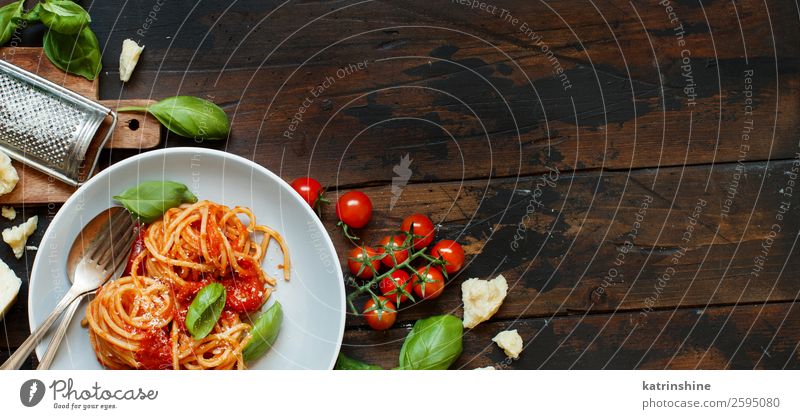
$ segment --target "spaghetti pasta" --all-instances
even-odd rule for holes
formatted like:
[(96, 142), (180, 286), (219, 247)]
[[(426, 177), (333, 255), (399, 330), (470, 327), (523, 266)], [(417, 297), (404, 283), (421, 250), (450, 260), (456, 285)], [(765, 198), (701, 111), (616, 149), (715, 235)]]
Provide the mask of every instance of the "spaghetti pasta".
[[(243, 351), (250, 339), (251, 325), (241, 319), (261, 308), (278, 282), (260, 268), (273, 238), (283, 253), (284, 280), (289, 280), (291, 265), (285, 241), (276, 231), (257, 223), (251, 210), (243, 207), (230, 208), (207, 200), (192, 204), (184, 204), (166, 211), (160, 220), (141, 227), (139, 242), (134, 244), (125, 276), (102, 287), (87, 309), (85, 323), (89, 330), (90, 341), (101, 364), (112, 369), (244, 369)], [(186, 310), (199, 290), (212, 282), (218, 282), (226, 288), (225, 307), (218, 322), (207, 336), (197, 340), (185, 329)]]

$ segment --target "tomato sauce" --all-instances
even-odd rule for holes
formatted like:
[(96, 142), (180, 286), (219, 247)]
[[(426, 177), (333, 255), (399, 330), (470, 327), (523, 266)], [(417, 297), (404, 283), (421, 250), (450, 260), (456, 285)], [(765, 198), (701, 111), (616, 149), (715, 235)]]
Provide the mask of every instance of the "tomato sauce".
[(146, 336), (140, 343), (140, 349), (136, 354), (136, 361), (140, 364), (142, 369), (154, 370), (159, 369), (172, 369), (172, 363), (171, 344), (168, 332), (165, 327), (147, 332)]
[(175, 286), (175, 298), (179, 305), (182, 307), (188, 306), (192, 302), (199, 290), (207, 285), (213, 281), (207, 279), (203, 279), (198, 281), (187, 281), (186, 285), (179, 287)]
[(215, 218), (211, 216), (207, 220), (207, 226), (206, 230), (207, 240), (207, 247), (208, 253), (211, 258), (215, 259), (219, 257), (221, 253), (222, 241), (221, 234)]
[(266, 283), (258, 276), (255, 265), (248, 259), (238, 259), (238, 263), (243, 270), (233, 274), (220, 281), (226, 288), (226, 308), (234, 311), (240, 313), (252, 312), (257, 310), (263, 305), (266, 294)]
[[(131, 272), (133, 263), (137, 256), (145, 250), (144, 239), (146, 235), (146, 230), (145, 226), (140, 224), (138, 227), (139, 229), (137, 237), (135, 238), (133, 242), (128, 260), (124, 272), (124, 276), (129, 276), (133, 273)], [(144, 263), (141, 263), (137, 272), (137, 275), (144, 275)]]
[(178, 309), (173, 319), (173, 323), (177, 326), (180, 332), (189, 334), (186, 327), (186, 317), (188, 310), (188, 306), (184, 306)]
[(238, 318), (238, 313), (235, 312), (227, 308), (226, 307), (221, 314), (220, 318), (220, 322), (225, 323), (230, 323), (234, 321), (234, 320)]
[[(170, 339), (170, 327), (177, 327), (180, 333), (187, 334), (186, 319), (188, 308), (202, 288), (213, 282), (220, 282), (226, 288), (226, 297), (225, 306), (219, 321), (223, 323), (232, 323), (240, 314), (254, 312), (263, 307), (267, 294), (267, 284), (256, 261), (249, 257), (237, 258), (238, 269), (235, 273), (228, 265), (228, 271), (220, 276), (185, 268), (175, 267), (175, 272), (187, 280), (179, 287), (176, 283), (173, 289), (175, 306), (174, 315), (171, 326), (147, 331), (139, 344), (139, 349), (134, 357), (141, 369), (172, 369), (172, 343)], [(209, 258), (218, 260), (225, 249), (222, 242), (227, 238), (221, 228), (228, 228), (219, 224), (219, 211), (212, 207), (207, 219), (206, 229), (200, 233), (199, 239), (205, 242)], [(146, 250), (145, 241), (147, 230), (146, 225), (140, 224), (138, 233), (133, 242), (125, 269), (125, 275), (131, 275), (134, 261)], [(238, 223), (234, 235), (238, 233), (240, 239), (250, 234), (244, 224)], [(241, 252), (244, 244), (231, 237), (231, 245), (234, 251)], [(186, 256), (191, 260), (198, 259), (203, 262), (204, 256), (198, 251)], [(146, 275), (144, 263), (138, 266), (137, 275)], [(199, 230), (201, 226), (201, 220), (191, 222), (192, 227)]]

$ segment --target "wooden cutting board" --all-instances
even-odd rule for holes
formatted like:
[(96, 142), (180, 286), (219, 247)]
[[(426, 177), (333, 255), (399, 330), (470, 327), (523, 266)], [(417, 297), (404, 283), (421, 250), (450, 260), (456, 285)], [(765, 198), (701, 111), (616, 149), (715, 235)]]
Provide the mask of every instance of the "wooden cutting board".
[[(152, 100), (123, 100), (99, 101), (98, 79), (90, 81), (82, 77), (68, 74), (53, 66), (44, 54), (42, 48), (20, 47), (0, 48), (0, 58), (49, 80), (83, 96), (96, 101), (113, 110), (125, 106), (146, 106), (156, 102)], [(0, 204), (9, 205), (26, 205), (63, 203), (76, 189), (36, 170), (14, 161), (20, 179), (13, 192), (0, 197)], [(156, 147), (160, 142), (161, 127), (158, 121), (148, 115), (131, 113), (118, 114), (118, 121), (111, 138), (104, 148), (121, 149), (135, 149), (142, 150)], [(99, 130), (95, 142), (106, 133), (112, 120), (109, 116)]]

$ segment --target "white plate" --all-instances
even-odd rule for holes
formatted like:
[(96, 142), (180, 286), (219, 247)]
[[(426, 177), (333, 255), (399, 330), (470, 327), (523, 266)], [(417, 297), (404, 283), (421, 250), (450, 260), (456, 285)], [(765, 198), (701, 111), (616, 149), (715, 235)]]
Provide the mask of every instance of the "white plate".
[[(172, 148), (144, 153), (115, 164), (94, 177), (79, 189), (60, 209), (48, 227), (35, 258), (30, 280), (28, 306), (29, 322), (32, 330), (42, 322), (70, 286), (65, 274), (66, 254), (83, 225), (104, 209), (114, 204), (112, 197), (144, 180), (170, 180), (186, 184), (197, 197), (232, 206), (238, 205), (251, 208), (259, 224), (269, 225), (284, 236), (291, 256), (292, 268), (290, 282), (280, 281), (265, 308), (277, 299), (283, 305), (284, 319), (276, 345), (262, 358), (247, 366), (252, 369), (329, 369), (333, 367), (342, 341), (345, 319), (345, 302), (342, 272), (332, 243), (324, 227), (310, 207), (277, 175), (247, 159), (220, 151), (196, 148)], [(53, 369), (101, 369), (90, 344), (87, 330), (79, 324), (85, 313), (86, 300), (74, 318), (52, 366)], [(279, 278), (283, 278), (278, 266), (283, 260), (277, 245), (273, 243), (263, 265), (266, 271)], [(36, 347), (39, 358), (45, 353), (49, 339)]]

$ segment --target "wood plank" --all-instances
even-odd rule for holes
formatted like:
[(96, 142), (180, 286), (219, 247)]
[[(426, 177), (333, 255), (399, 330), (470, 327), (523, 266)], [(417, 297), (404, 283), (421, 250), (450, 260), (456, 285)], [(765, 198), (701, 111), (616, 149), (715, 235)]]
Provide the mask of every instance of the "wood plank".
[[(113, 110), (119, 107), (128, 106), (145, 106), (155, 101), (142, 99), (116, 100), (99, 100), (99, 78), (91, 82), (82, 77), (66, 73), (57, 68), (44, 56), (42, 48), (14, 46), (10, 47), (0, 48), (0, 58), (92, 100), (98, 101), (105, 106)], [(117, 125), (112, 138), (105, 148), (132, 149), (140, 150), (152, 148), (158, 145), (160, 141), (160, 124), (152, 118), (137, 117), (133, 115), (125, 115), (120, 117), (121, 123)], [(135, 129), (131, 129), (130, 122), (135, 119)]]
[[(186, 17), (181, 5), (167, 3), (159, 21), (142, 39), (147, 48), (131, 84), (121, 85), (114, 72), (122, 38), (133, 37), (153, 4), (134, 0), (123, 11), (111, 4), (92, 5), (93, 27), (106, 46), (101, 84), (103, 98), (159, 98), (181, 93), (202, 96), (221, 104), (234, 119), (232, 138), (226, 143), (203, 144), (252, 158), (287, 179), (310, 173), (334, 189), (368, 185), (377, 213), (365, 237), (376, 241), (411, 212), (426, 212), (442, 223), (439, 236), (463, 240), (473, 261), (438, 300), (403, 309), (398, 326), (385, 334), (363, 330), (359, 318), (350, 318), (346, 341), (356, 355), (392, 367), (407, 327), (416, 319), (448, 311), (459, 315), (461, 280), (504, 273), (514, 286), (497, 319), (467, 334), (465, 356), (458, 364), (472, 367), (505, 362), (489, 339), (500, 329), (517, 326), (525, 337), (538, 336), (520, 360), (509, 367), (586, 368), (614, 367), (797, 368), (797, 324), (798, 260), (794, 245), (799, 230), (796, 193), (762, 264), (753, 259), (768, 243), (797, 150), (800, 33), (793, 4), (753, 1), (709, 2), (675, 4), (684, 29), (698, 96), (696, 105), (688, 107), (676, 35), (662, 7), (619, 0), (597, 2), (599, 13), (582, 0), (565, 0), (558, 3), (496, 1), (540, 34), (574, 85), (566, 92), (553, 76), (552, 62), (517, 26), (444, 0), (422, 3), (403, 0), (352, 5), (354, 1), (336, 2), (337, 11), (325, 2), (290, 4), (261, 21), (276, 4), (245, 0), (229, 5), (199, 3), (178, 33), (170, 16)], [(24, 293), (3, 324), (12, 347), (27, 335)], [(336, 80), (307, 110), (292, 139), (283, 136), (303, 101), (328, 75)], [(410, 182), (392, 207), (394, 167), (406, 153), (413, 160)], [(526, 217), (537, 177), (556, 166), (560, 174), (555, 186), (543, 188), (542, 206)], [(621, 266), (615, 265), (646, 195), (654, 198)], [(682, 237), (699, 198), (706, 200), (684, 254)], [(330, 208), (324, 216), (341, 255), (350, 247), (337, 235)], [(27, 271), (25, 260), (14, 260), (5, 249), (0, 255), (22, 277)], [(56, 206), (24, 209), (40, 215), (40, 235)], [(653, 307), (646, 324), (625, 341), (642, 309)], [(748, 115), (745, 71), (752, 68), (753, 115)], [(336, 71), (367, 59), (367, 68), (338, 78)], [(680, 253), (679, 266), (657, 292), (658, 281)], [(730, 211), (724, 209), (728, 190), (738, 181)], [(613, 266), (619, 269), (618, 281), (602, 282)], [(167, 146), (186, 146), (186, 139), (168, 138)], [(737, 167), (736, 161), (774, 160)], [(28, 42), (36, 43), (41, 31), (32, 30)], [(298, 28), (331, 11), (305, 29)], [(715, 306), (742, 303), (737, 309)], [(522, 236), (513, 250), (514, 233)], [(517, 138), (512, 113), (521, 131)], [(629, 170), (660, 166), (661, 170)]]
[[(329, 184), (350, 185), (364, 183), (387, 184), (393, 175), (390, 167), (408, 152), (415, 162), (415, 180), (455, 180), (466, 170), (470, 177), (527, 175), (541, 172), (544, 164), (557, 164), (561, 169), (646, 167), (738, 160), (742, 145), (745, 69), (753, 69), (754, 124), (746, 160), (791, 157), (795, 148), (793, 133), (797, 131), (798, 60), (797, 27), (791, 20), (794, 11), (789, 3), (770, 4), (769, 16), (760, 1), (737, 2), (739, 21), (730, 3), (716, 2), (700, 7), (681, 4), (679, 16), (686, 29), (699, 96), (692, 114), (685, 105), (679, 47), (661, 7), (638, 7), (635, 11), (627, 1), (598, 2), (600, 13), (588, 13), (585, 1), (560, 1), (558, 11), (570, 19), (570, 30), (542, 3), (497, 2), (521, 20), (538, 29), (574, 82), (571, 96), (554, 85), (551, 63), (515, 25), (448, 2), (431, 2), (430, 6), (404, 2), (378, 3), (344, 9), (314, 24), (314, 31), (302, 31), (288, 40), (258, 69), (266, 53), (308, 20), (330, 11), (324, 3), (291, 5), (262, 23), (258, 14), (243, 14), (241, 10), (263, 10), (264, 4), (237, 3), (223, 16), (217, 6), (201, 4), (193, 12), (198, 18), (175, 38), (171, 25), (156, 25), (142, 40), (148, 46), (132, 82), (123, 86), (113, 78), (122, 38), (131, 36), (141, 24), (139, 13), (122, 14), (114, 32), (110, 20), (96, 19), (93, 25), (100, 37), (109, 37), (102, 90), (107, 97), (157, 98), (175, 94), (210, 95), (234, 117), (233, 135), (226, 148), (236, 154), (252, 156), (267, 168), (279, 167), (282, 158), (293, 163), (283, 172), (290, 178), (309, 172)], [(337, 82), (312, 104), (292, 140), (282, 137), (303, 99), (330, 74)], [(339, 34), (342, 19), (354, 33), (370, 31), (336, 45), (300, 66)], [(383, 31), (382, 27), (428, 24), (445, 21), (467, 34), (431, 28), (399, 28)], [(367, 58), (369, 69), (337, 79), (336, 70)], [(393, 120), (366, 131), (349, 147), (349, 142), (366, 127), (385, 118), (427, 118), (444, 129), (420, 120)], [(96, 5), (92, 13), (117, 16), (118, 11), (109, 5)], [(506, 101), (521, 128), (522, 140), (517, 139)], [(387, 89), (357, 100), (373, 90), (404, 85), (419, 86), (413, 89)], [(498, 93), (470, 70), (478, 72), (498, 88)], [(132, 10), (148, 10), (148, 4), (134, 4)], [(487, 39), (509, 55), (503, 54), (480, 39)], [(688, 134), (690, 114), (693, 122), (691, 141)], [(176, 139), (171, 145), (186, 145), (186, 140)], [(476, 111), (479, 120), (457, 98)], [(530, 77), (540, 97), (527, 84)], [(427, 59), (395, 59), (415, 55)], [(491, 134), (487, 142), (481, 122)], [(356, 98), (335, 117), (334, 112)], [(443, 129), (456, 136), (452, 142)]]
[[(398, 226), (404, 216), (418, 211), (429, 214), (440, 227), (438, 237), (455, 239), (464, 244), (469, 263), (462, 273), (452, 278), (441, 298), (401, 308), (399, 321), (403, 323), (449, 311), (461, 316), (460, 282), (471, 277), (487, 278), (502, 272), (511, 285), (508, 297), (495, 317), (499, 320), (590, 312), (598, 313), (651, 307), (657, 309), (743, 303), (794, 301), (800, 289), (800, 279), (788, 273), (800, 270), (800, 260), (793, 250), (799, 229), (800, 194), (785, 197), (787, 174), (799, 166), (800, 160), (748, 164), (741, 168), (734, 165), (705, 166), (626, 172), (607, 172), (599, 177), (594, 172), (560, 173), (555, 186), (541, 185), (541, 207), (526, 217), (528, 206), (536, 190), (536, 178), (471, 181), (460, 183), (415, 184), (407, 186), (391, 210), (392, 191), (387, 187), (365, 189), (373, 201), (375, 212), (369, 228), (359, 233), (371, 244)], [(327, 208), (323, 216), (342, 263), (351, 245), (338, 233), (332, 208)], [(791, 204), (760, 268), (754, 261), (766, 242), (783, 201)], [(739, 182), (729, 212), (722, 213), (726, 190), (737, 177)], [(636, 228), (637, 216), (647, 195), (653, 198)], [(690, 221), (699, 198), (707, 201), (694, 222)], [(360, 316), (348, 316), (349, 326), (364, 326)], [(24, 306), (16, 304), (16, 317), (25, 319)], [(12, 265), (24, 276), (25, 264)], [(43, 232), (48, 221), (42, 219), (37, 232)], [(692, 227), (688, 243), (681, 238)], [(510, 247), (518, 233), (516, 249)], [(13, 258), (0, 252), (5, 261)], [(630, 250), (620, 257), (623, 248)], [(623, 257), (621, 266), (615, 259)]]
[[(27, 308), (28, 286), (32, 264), (38, 250), (26, 249), (22, 257), (17, 260), (10, 247), (5, 243), (0, 243), (0, 259), (8, 265), (22, 281), (21, 287), (16, 301), (9, 309), (0, 323), (0, 352), (18, 346), (29, 336)], [(30, 207), (26, 206), (15, 206), (16, 216), (15, 220), (9, 220), (4, 217), (0, 217), (0, 231), (19, 224), (34, 216), (38, 217), (37, 228), (29, 238), (27, 244), (31, 246), (38, 246), (41, 242), (48, 225), (58, 210), (58, 205)], [(9, 356), (9, 353), (0, 354), (0, 358), (5, 359)]]
[[(197, 4), (176, 37), (177, 28), (166, 21), (166, 17), (186, 15), (185, 6), (178, 4), (165, 4), (159, 12), (165, 19), (142, 32), (137, 33), (151, 6), (146, 0), (131, 0), (123, 10), (108, 4), (94, 4), (92, 27), (100, 39), (111, 39), (106, 46), (105, 72), (116, 75), (118, 58), (124, 38), (135, 39), (147, 47), (134, 75), (134, 82), (152, 81), (150, 72), (160, 71), (164, 74), (220, 70), (225, 63), (228, 69), (244, 69), (293, 67), (337, 40), (356, 34), (349, 41), (337, 44), (335, 50), (320, 55), (316, 61), (328, 64), (358, 61), (368, 51), (373, 54), (390, 54), (398, 50), (424, 51), (430, 40), (444, 41), (455, 31), (462, 31), (460, 39), (465, 41), (474, 37), (488, 40), (502, 48), (512, 57), (532, 54), (531, 41), (518, 25), (510, 24), (498, 15), (502, 8), (545, 35), (545, 41), (561, 56), (585, 58), (584, 51), (603, 52), (604, 56), (620, 54), (612, 30), (623, 50), (651, 36), (656, 51), (670, 51), (680, 59), (680, 50), (673, 50), (672, 25), (662, 7), (636, 5), (636, 10), (625, 0), (598, 0), (596, 9), (582, 0), (561, 0), (557, 6), (514, 0), (491, 1), (499, 9), (496, 15), (455, 4), (451, 0), (372, 2), (349, 0), (338, 2), (335, 9), (325, 2), (282, 4), (278, 1), (267, 4), (260, 0), (243, 0), (230, 5)], [(736, 2), (736, 11), (730, 3), (721, 2), (674, 4), (679, 18), (687, 30), (686, 36), (696, 56), (715, 53), (720, 59), (739, 58), (744, 54), (740, 33), (745, 34), (748, 56), (769, 56), (773, 50), (782, 56), (798, 54), (798, 46), (790, 39), (795, 30), (796, 12), (792, 4), (776, 3), (766, 5), (756, 0)], [(625, 53), (633, 69), (643, 70), (648, 56)], [(27, 40), (34, 43), (41, 34), (35, 31)], [(770, 37), (770, 28), (763, 25), (769, 20), (776, 39)], [(647, 70), (653, 83), (659, 82), (653, 71)], [(267, 54), (280, 45), (278, 49), (261, 65)], [(185, 85), (195, 84), (187, 77)], [(710, 29), (716, 42), (711, 43)]]
[[(96, 101), (99, 97), (99, 80), (89, 81), (82, 77), (65, 73), (56, 67), (44, 56), (42, 48), (22, 47), (0, 48), (0, 58), (51, 81), (83, 96)], [(0, 204), (24, 204), (28, 205), (62, 203), (77, 189), (15, 161), (14, 166), (19, 174), (20, 180), (17, 187), (10, 193), (0, 196)], [(161, 141), (161, 125), (154, 118), (137, 114), (121, 114), (110, 140), (105, 144), (105, 148), (128, 149), (141, 150), (156, 147)], [(125, 106), (146, 106), (155, 102), (151, 100), (118, 100), (100, 102), (113, 110)], [(112, 120), (109, 116), (99, 129), (93, 144), (98, 144), (110, 129)], [(98, 147), (90, 147), (92, 151)], [(91, 160), (90, 153), (86, 157)]]
[[(737, 2), (738, 18), (731, 2), (676, 6), (685, 31), (686, 48), (680, 47), (663, 8), (619, 0), (598, 2), (598, 13), (581, 0), (560, 1), (557, 10), (571, 23), (568, 28), (545, 3), (500, 1), (496, 4), (537, 30), (573, 83), (567, 92), (553, 76), (553, 62), (519, 28), (493, 16), (445, 1), (373, 3), (340, 9), (286, 40), (299, 26), (332, 10), (324, 3), (289, 5), (261, 23), (262, 15), (242, 13), (256, 4), (238, 3), (222, 15), (218, 7), (202, 4), (192, 13), (199, 18), (166, 43), (161, 39), (174, 34), (168, 25), (152, 29), (144, 38), (148, 48), (134, 82), (122, 94), (148, 98), (163, 94), (210, 95), (234, 117), (233, 136), (225, 147), (236, 154), (252, 156), (266, 167), (275, 168), (286, 162), (284, 174), (292, 178), (309, 172), (329, 185), (388, 184), (393, 176), (391, 168), (407, 152), (414, 161), (414, 180), (458, 180), (465, 171), (469, 177), (535, 175), (548, 163), (563, 169), (650, 167), (792, 157), (796, 148), (798, 109), (798, 32), (793, 5), (784, 3), (765, 5), (755, 0)], [(310, 91), (329, 76), (336, 82), (309, 106), (292, 139), (283, 136)], [(683, 89), (688, 82), (680, 67), (682, 50), (690, 51), (697, 101), (690, 109)], [(98, 23), (98, 33), (110, 35), (111, 56), (127, 33), (112, 32), (110, 23)], [(339, 78), (336, 71), (367, 59), (368, 68)], [(747, 116), (745, 90), (752, 86), (754, 113)], [(121, 16), (122, 27), (138, 28), (137, 15)], [(742, 142), (747, 117), (754, 120), (749, 145)], [(103, 91), (115, 94), (121, 88), (110, 81)], [(341, 39), (342, 21), (353, 38)], [(314, 56), (333, 39), (343, 41)], [(519, 139), (507, 103), (521, 131)], [(755, 72), (750, 82), (745, 81), (745, 70)], [(453, 30), (434, 28), (445, 21)], [(285, 41), (265, 62), (266, 54)], [(743, 145), (750, 148), (740, 157)]]
[(19, 178), (18, 185), (13, 191), (0, 197), (0, 204), (15, 206), (18, 205), (37, 205), (58, 204), (65, 202), (77, 188), (71, 186), (21, 163), (17, 161), (13, 161), (12, 163), (17, 172)]
[[(10, 193), (0, 196), (0, 204), (11, 205), (45, 205), (65, 202), (77, 189), (45, 174), (41, 173), (14, 160), (13, 164), (20, 179), (16, 188)], [(135, 148), (136, 152), (158, 144), (160, 140), (161, 125), (153, 117), (143, 114), (123, 113), (118, 115), (118, 124), (105, 148), (117, 151), (130, 148), (135, 144), (141, 144), (143, 149)], [(156, 102), (151, 100), (123, 100), (104, 104), (114, 109), (125, 106), (146, 106)], [(103, 136), (110, 125), (110, 121), (106, 121), (97, 134)], [(103, 169), (103, 165), (99, 163), (96, 173)]]
[[(781, 3), (765, 5), (754, 0), (732, 3), (720, 2), (679, 7), (699, 93), (690, 141), (679, 46), (662, 7), (634, 7), (622, 0), (599, 2), (596, 14), (580, 0), (559, 1), (558, 13), (569, 18), (570, 28), (543, 3), (496, 2), (538, 31), (573, 80), (572, 97), (579, 115), (576, 123), (570, 96), (554, 85), (551, 62), (517, 26), (448, 1), (431, 2), (427, 5), (405, 2), (377, 2), (341, 9), (285, 40), (307, 21), (332, 11), (323, 3), (288, 5), (267, 19), (253, 11), (278, 6), (244, 1), (221, 13), (218, 5), (202, 4), (193, 10), (193, 23), (182, 26), (178, 37), (172, 25), (154, 25), (141, 40), (148, 46), (132, 82), (123, 87), (113, 78), (122, 38), (134, 36), (149, 3), (131, 2), (131, 13), (120, 14), (112, 5), (94, 5), (92, 13), (116, 19), (96, 19), (92, 26), (102, 39), (108, 38), (103, 91), (108, 97), (157, 98), (174, 94), (210, 95), (234, 115), (233, 138), (225, 147), (274, 169), (286, 158), (288, 178), (311, 172), (328, 184), (388, 183), (392, 176), (390, 165), (408, 152), (414, 157), (416, 179), (458, 180), (462, 154), (472, 176), (532, 174), (540, 172), (546, 162), (563, 168), (622, 168), (738, 160), (743, 126), (732, 123), (744, 113), (744, 69), (753, 68), (754, 126), (747, 160), (791, 157), (794, 147), (793, 133), (797, 131), (798, 47), (793, 5)], [(293, 141), (282, 137), (289, 121), (311, 89), (344, 66), (367, 59), (371, 68), (337, 80), (310, 108)], [(347, 105), (323, 132), (322, 127), (340, 106), (370, 91), (404, 84), (442, 90), (462, 100), (477, 112), (490, 134), (491, 153), (478, 120), (455, 98), (429, 90), (425, 95), (414, 89), (389, 89)], [(347, 145), (360, 131), (381, 118), (410, 116), (429, 119), (456, 135), (458, 145), (434, 125), (423, 121), (395, 120), (366, 131), (349, 149)], [(342, 21), (355, 36), (304, 62), (339, 37)], [(508, 101), (522, 130), (521, 145), (505, 106)], [(457, 31), (403, 25), (429, 25), (444, 22)], [(469, 70), (477, 71), (498, 87), (498, 94)], [(424, 60), (394, 58), (413, 55), (433, 58), (431, 66)], [(181, 5), (167, 5), (161, 14), (177, 13)], [(265, 62), (265, 54), (286, 40)], [(487, 40), (503, 50), (507, 56), (480, 39)], [(529, 76), (540, 97), (527, 85)], [(182, 138), (170, 144), (187, 145)], [(449, 58), (453, 64), (433, 62)]]
[[(148, 114), (127, 112), (125, 113), (118, 113), (118, 121), (117, 126), (105, 147), (108, 149), (120, 149), (147, 150), (155, 147), (161, 142), (161, 132), (162, 128), (159, 122), (153, 117)], [(157, 102), (155, 100), (141, 99), (128, 99), (124, 100), (102, 100), (100, 103), (116, 112), (118, 108), (133, 106), (148, 106)]]
[[(787, 200), (792, 204), (782, 223), (782, 232), (776, 235), (762, 269), (754, 277), (754, 256), (759, 254), (783, 199), (780, 191), (796, 161), (747, 164), (740, 174), (736, 165), (718, 165), (711, 174), (709, 167), (674, 168), (657, 171), (609, 172), (598, 178), (594, 173), (560, 174), (554, 187), (542, 186), (542, 205), (525, 220), (516, 252), (510, 247), (535, 189), (534, 178), (521, 181), (516, 187), (514, 178), (493, 181), (485, 198), (486, 181), (472, 181), (459, 184), (408, 185), (392, 210), (390, 188), (367, 189), (376, 209), (372, 221), (362, 236), (371, 243), (398, 226), (403, 217), (417, 210), (429, 214), (441, 225), (438, 237), (455, 239), (465, 244), (469, 264), (462, 273), (452, 279), (440, 299), (401, 308), (400, 322), (408, 322), (442, 312), (460, 313), (460, 282), (471, 277), (487, 278), (503, 272), (512, 288), (496, 319), (636, 309), (646, 306), (652, 297), (652, 309), (794, 300), (800, 288), (797, 276), (786, 274), (800, 269), (800, 261), (792, 250), (798, 228), (798, 194)], [(349, 245), (336, 229), (331, 207), (322, 215), (344, 264)], [(736, 196), (728, 214), (722, 215), (721, 198), (735, 176), (740, 178)], [(688, 244), (682, 241), (698, 199), (706, 200)], [(635, 238), (630, 237), (645, 195), (652, 197)], [(627, 239), (632, 243), (621, 267), (614, 263)], [(657, 291), (658, 279), (667, 274), (668, 284)], [(364, 325), (359, 317), (350, 316), (348, 325)], [(687, 248), (676, 267), (672, 260), (680, 254), (680, 245)], [(36, 232), (43, 232), (47, 224), (45, 213)], [(24, 318), (23, 305), (17, 304), (17, 316)], [(20, 275), (24, 275), (25, 264), (15, 266)], [(616, 267), (616, 277), (606, 279)], [(706, 179), (710, 190), (703, 192)]]
[(28, 47), (11, 46), (0, 48), (0, 58), (8, 62), (64, 87), (89, 99), (96, 100), (99, 98), (98, 92), (99, 80), (90, 81), (80, 76), (66, 73), (54, 66), (44, 54), (42, 48), (36, 47)]
[[(800, 279), (788, 273), (800, 270), (800, 260), (793, 249), (799, 228), (800, 194), (784, 195), (800, 168), (800, 160), (738, 165), (733, 164), (652, 170), (568, 173), (558, 172), (551, 184), (539, 178), (485, 180), (407, 185), (392, 209), (392, 188), (382, 187), (362, 189), (373, 199), (374, 213), (370, 226), (358, 235), (373, 244), (400, 225), (402, 218), (415, 212), (428, 213), (440, 227), (438, 237), (454, 239), (464, 244), (469, 265), (453, 278), (439, 299), (402, 308), (399, 319), (409, 321), (443, 312), (460, 313), (460, 283), (470, 277), (488, 278), (501, 273), (509, 280), (510, 292), (497, 316), (501, 319), (581, 312), (601, 312), (650, 306), (657, 308), (794, 300), (800, 289)], [(323, 215), (344, 267), (350, 244), (336, 228), (334, 209), (329, 207)], [(732, 187), (735, 192), (728, 208), (725, 201)], [(350, 324), (362, 324), (361, 319), (351, 315)], [(765, 261), (753, 261), (765, 251)], [(330, 199), (337, 198), (333, 189)]]
[[(800, 331), (800, 306), (794, 303), (699, 309), (684, 309), (651, 312), (643, 321), (638, 312), (521, 320), (484, 323), (464, 334), (462, 355), (452, 367), (468, 369), (490, 366), (500, 369), (656, 369), (668, 368), (687, 369), (800, 369), (800, 358), (796, 337)], [(342, 351), (347, 355), (388, 368), (397, 366), (399, 351), (408, 329), (404, 328), (381, 332), (360, 329), (347, 331)], [(491, 340), (499, 331), (516, 329), (526, 346), (518, 360), (510, 360)]]

